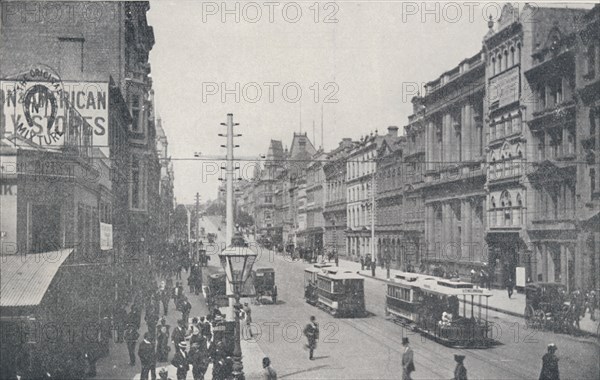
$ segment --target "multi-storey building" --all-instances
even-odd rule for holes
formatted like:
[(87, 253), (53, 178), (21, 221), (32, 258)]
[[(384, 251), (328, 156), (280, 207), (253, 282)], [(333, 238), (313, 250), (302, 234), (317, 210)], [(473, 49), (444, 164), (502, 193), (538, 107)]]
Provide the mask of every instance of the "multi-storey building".
[(347, 222), (346, 217), (346, 158), (353, 145), (351, 138), (345, 138), (340, 141), (339, 146), (327, 154), (323, 167), (325, 179), (325, 204), (323, 210), (324, 225), (325, 231), (324, 242), (326, 251), (331, 251), (335, 254), (345, 255), (347, 251), (346, 246), (345, 231)]
[(348, 154), (346, 166), (346, 175), (347, 221), (346, 226), (347, 254), (352, 255), (352, 259), (369, 254), (375, 259), (377, 249), (374, 244), (372, 249), (372, 221), (374, 205), (372, 193), (374, 180), (374, 175), (376, 171), (376, 157), (378, 149), (385, 140), (394, 141), (397, 137), (397, 128), (389, 130), (388, 135), (379, 135), (377, 131), (360, 139), (352, 148)]
[(421, 189), (425, 206), (425, 233), (426, 245), (422, 259), (425, 264), (442, 266), (449, 271), (459, 271), (463, 276), (475, 265), (483, 265), (484, 227), (484, 218), (483, 209), (485, 198), (484, 186), (485, 182), (483, 129), (482, 120), (484, 90), (485, 66), (482, 53), (478, 53), (426, 85), (427, 92), (423, 99), (426, 126), (425, 149), (427, 163), (424, 181)]
[(577, 152), (577, 193), (578, 201), (576, 212), (580, 227), (577, 244), (579, 256), (576, 264), (575, 285), (582, 288), (587, 287), (598, 290), (600, 286), (600, 137), (600, 6), (596, 5), (590, 12), (583, 16), (576, 35), (577, 45), (575, 64), (575, 75), (577, 110), (576, 126), (577, 130), (576, 143), (579, 148)]
[[(405, 258), (402, 254), (402, 244), (404, 239), (403, 228), (404, 211), (403, 206), (403, 175), (403, 149), (405, 145), (405, 138), (401, 137), (396, 140), (383, 141), (377, 152), (376, 161), (377, 168), (376, 183), (376, 228), (375, 235), (379, 249), (377, 259), (380, 263), (384, 263), (395, 268), (406, 268)], [(389, 127), (388, 130), (397, 135), (398, 127)]]
[(426, 134), (425, 119), (426, 111), (422, 97), (418, 96), (412, 99), (413, 109), (413, 114), (409, 116), (409, 123), (404, 128), (406, 139), (403, 150), (403, 176), (400, 184), (403, 188), (403, 240), (399, 250), (409, 264), (421, 264), (421, 253), (425, 246), (424, 202), (423, 201), (422, 190), (425, 168), (425, 141)]
[(320, 149), (312, 158), (306, 169), (306, 229), (300, 232), (306, 237), (306, 247), (316, 254), (322, 254), (324, 247), (324, 221), (323, 217), (324, 199), (324, 189), (323, 191), (324, 179), (323, 163), (327, 155)]
[[(148, 2), (103, 2), (96, 9), (105, 16), (89, 23), (87, 3), (83, 2), (3, 2), (0, 29), (0, 80), (3, 100), (0, 121), (4, 153), (15, 160), (15, 184), (19, 189), (14, 201), (7, 198), (15, 194), (2, 194), (2, 231), (11, 231), (13, 252), (2, 251), (26, 256), (61, 251), (60, 259), (52, 262), (33, 258), (18, 269), (34, 280), (40, 264), (44, 266), (44, 283), (33, 292), (18, 293), (27, 288), (7, 286), (18, 291), (14, 294), (3, 294), (2, 315), (37, 320), (41, 323), (67, 323), (80, 324), (91, 323), (111, 314), (113, 304), (125, 304), (133, 290), (151, 277), (148, 268), (151, 254), (159, 250), (158, 217), (160, 170), (156, 148), (148, 54), (154, 42), (153, 30), (147, 23)], [(56, 358), (53, 364), (77, 356), (92, 343), (86, 337), (74, 336), (63, 352), (55, 352), (54, 344), (49, 349), (41, 342), (31, 351), (20, 342), (6, 343), (12, 354), (2, 353), (1, 377), (12, 378), (19, 369), (13, 360), (16, 355), (26, 357), (35, 378), (35, 364), (41, 364), (34, 352)], [(47, 22), (37, 15), (50, 6), (62, 20)], [(33, 122), (18, 123), (19, 114), (24, 121), (40, 117), (48, 128), (40, 132)], [(6, 273), (18, 267), (2, 264), (2, 279), (11, 277)], [(25, 105), (12, 101), (19, 93), (24, 95)], [(61, 308), (57, 310), (54, 298), (49, 293), (61, 298)], [(33, 99), (47, 100), (40, 109)], [(37, 165), (42, 171), (29, 171)], [(50, 364), (45, 370), (55, 373)], [(65, 261), (76, 265), (62, 266)]]
[(273, 241), (275, 240), (280, 241), (282, 232), (282, 225), (277, 223), (275, 196), (277, 189), (277, 179), (280, 172), (284, 170), (284, 161), (285, 157), (281, 141), (277, 140), (271, 140), (264, 164), (259, 176), (254, 185), (255, 199), (255, 224), (257, 227), (257, 232), (262, 235), (267, 236)]
[(503, 8), (496, 29), (491, 21), (490, 29), (484, 40), (484, 53), (486, 57), (486, 95), (484, 109), (487, 133), (486, 153), (488, 165), (486, 206), (488, 218), (486, 233), (489, 263), (496, 284), (500, 285), (510, 278), (518, 286), (524, 286), (527, 281), (558, 281), (567, 284), (574, 282), (575, 259), (577, 255), (574, 216), (576, 204), (576, 137), (574, 91), (574, 59), (570, 49), (570, 34), (585, 11), (576, 9), (532, 7), (526, 4), (521, 11), (507, 3)]

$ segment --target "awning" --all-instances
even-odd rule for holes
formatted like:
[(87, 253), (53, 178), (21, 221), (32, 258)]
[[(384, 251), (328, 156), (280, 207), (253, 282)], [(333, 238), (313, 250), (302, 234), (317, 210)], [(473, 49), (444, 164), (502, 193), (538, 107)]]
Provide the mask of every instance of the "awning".
[(73, 248), (56, 251), (34, 254), (7, 256), (3, 256), (0, 260), (0, 307), (17, 307), (36, 306), (40, 304), (53, 279), (64, 261), (69, 257), (73, 250)]

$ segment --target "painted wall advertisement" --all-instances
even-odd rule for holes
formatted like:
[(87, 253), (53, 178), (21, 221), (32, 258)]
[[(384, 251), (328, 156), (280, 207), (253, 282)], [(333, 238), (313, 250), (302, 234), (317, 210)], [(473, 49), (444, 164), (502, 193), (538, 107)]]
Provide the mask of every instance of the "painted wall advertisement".
[(0, 155), (0, 248), (0, 253), (3, 255), (17, 253), (17, 189), (16, 166), (16, 155)]
[[(93, 132), (93, 145), (99, 147), (108, 157), (108, 112), (109, 98), (108, 83), (102, 82), (86, 82), (62, 81), (50, 78), (49, 80), (36, 80), (32, 78), (25, 80), (4, 80), (0, 82), (1, 116), (4, 132), (13, 133), (38, 145), (46, 147), (57, 147), (65, 144), (65, 139), (74, 126), (89, 125)], [(72, 118), (83, 119), (79, 121)]]
[(101, 250), (109, 250), (113, 248), (113, 229), (111, 224), (108, 224), (100, 222), (100, 246)]
[(518, 65), (495, 77), (491, 78), (488, 88), (488, 96), (490, 105), (493, 109), (502, 107), (512, 103), (518, 101), (520, 96), (520, 69)]

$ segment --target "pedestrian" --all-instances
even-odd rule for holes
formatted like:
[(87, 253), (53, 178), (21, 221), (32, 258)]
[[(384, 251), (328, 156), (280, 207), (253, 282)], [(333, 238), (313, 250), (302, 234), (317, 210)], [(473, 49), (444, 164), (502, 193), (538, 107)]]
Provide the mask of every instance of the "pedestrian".
[(513, 284), (512, 277), (508, 276), (507, 275), (506, 286), (509, 300), (512, 296), (513, 292)]
[(159, 314), (157, 301), (153, 297), (148, 305), (146, 309), (145, 319), (147, 326), (147, 330), (150, 335), (149, 336), (150, 340), (155, 341), (155, 335), (159, 318)]
[(371, 269), (372, 277), (375, 277), (376, 275), (376, 262), (374, 259), (371, 263)]
[(156, 380), (156, 360), (155, 347), (151, 340), (151, 335), (149, 332), (145, 332), (143, 340), (140, 343), (138, 351), (138, 355), (140, 359), (141, 365), (141, 371), (140, 380), (148, 380), (148, 373), (150, 373), (152, 380)]
[(156, 340), (157, 342), (157, 362), (168, 362), (168, 355), (170, 348), (168, 345), (170, 333), (170, 325), (167, 325), (165, 317), (161, 317), (160, 325), (157, 328)]
[(404, 347), (404, 351), (402, 357), (402, 365), (403, 369), (402, 380), (411, 380), (411, 373), (415, 371), (414, 358), (414, 353), (409, 343), (409, 339), (406, 337), (402, 337), (402, 346)]
[(558, 358), (555, 354), (557, 350), (556, 344), (552, 343), (547, 346), (547, 353), (543, 356), (542, 361), (543, 363), (540, 375), (539, 380), (558, 380), (560, 379), (559, 375)]
[[(208, 367), (208, 355), (206, 345), (206, 341), (203, 339), (203, 343), (196, 341), (194, 343), (190, 342), (191, 344), (191, 348), (189, 354), (189, 361), (192, 366), (192, 372), (194, 380), (203, 380), (205, 374)], [(204, 339), (201, 335), (200, 337)]]
[(454, 358), (457, 364), (454, 371), (454, 376), (453, 380), (467, 380), (467, 371), (464, 365), (464, 361), (465, 357), (464, 355), (456, 355), (455, 353)]
[(277, 304), (277, 302), (278, 290), (276, 285), (273, 286), (272, 294), (272, 298), (273, 304)]
[(263, 368), (262, 377), (263, 380), (277, 380), (277, 375), (276, 371), (272, 368), (270, 359), (268, 357), (264, 357), (262, 361)]
[(195, 280), (196, 274), (196, 265), (194, 265), (190, 268), (190, 272), (188, 278), (188, 285), (190, 289), (190, 294), (195, 294), (195, 288), (196, 278)]
[(174, 350), (175, 352), (179, 349), (179, 345), (180, 343), (185, 341), (185, 333), (186, 335), (185, 326), (186, 326), (184, 321), (179, 319), (178, 324), (178, 325), (174, 330), (171, 336), (172, 342), (174, 346)]
[(212, 339), (212, 328), (211, 324), (209, 321), (210, 314), (206, 317), (201, 317), (200, 322), (200, 323), (202, 334), (206, 339), (207, 342), (210, 342)]
[(251, 338), (253, 335), (251, 327), (252, 320), (251, 313), (251, 309), (248, 303), (244, 303), (242, 310), (244, 316), (244, 320), (248, 331)]
[(170, 297), (166, 282), (165, 281), (161, 281), (158, 292), (158, 297), (160, 300), (163, 306), (163, 312), (165, 316), (168, 314), (168, 308)]
[(309, 349), (309, 359), (314, 360), (313, 354), (317, 346), (317, 342), (319, 337), (319, 327), (315, 316), (311, 316), (310, 321), (305, 327), (303, 332), (307, 339), (308, 343), (306, 347)]
[(339, 265), (339, 258), (338, 254), (335, 254), (335, 264), (337, 268)]
[(187, 376), (187, 372), (189, 371), (189, 360), (187, 352), (186, 353), (187, 344), (184, 340), (178, 344), (178, 348), (171, 363), (177, 370), (177, 380), (185, 380)]
[(139, 339), (139, 334), (135, 325), (136, 324), (129, 324), (126, 329), (124, 333), (124, 338), (126, 342), (128, 350), (130, 361), (130, 366), (134, 366), (136, 361), (135, 356), (135, 347), (137, 343), (138, 337)]
[(476, 273), (474, 268), (472, 268), (470, 272), (470, 275), (471, 283), (474, 284), (476, 283)]
[(364, 258), (361, 256), (360, 258), (361, 270), (364, 270), (365, 264)]
[(182, 318), (187, 325), (192, 306), (190, 302), (188, 301), (187, 297), (184, 296), (181, 304), (181, 308)]
[(119, 305), (115, 311), (115, 315), (114, 320), (115, 318), (116, 339), (116, 343), (123, 343), (123, 337), (125, 329), (127, 322), (127, 313), (123, 305)]

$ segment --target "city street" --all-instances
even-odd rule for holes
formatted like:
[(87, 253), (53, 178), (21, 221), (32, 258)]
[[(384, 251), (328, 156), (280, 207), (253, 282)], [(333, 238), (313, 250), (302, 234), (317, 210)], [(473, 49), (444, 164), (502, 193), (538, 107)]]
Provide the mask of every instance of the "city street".
[[(385, 302), (385, 283), (371, 279), (365, 279), (365, 293), (367, 308), (371, 315), (367, 318), (351, 319), (336, 319), (323, 311), (305, 303), (303, 297), (303, 269), (309, 265), (300, 261), (293, 262), (268, 250), (260, 249), (257, 265), (275, 267), (280, 300), (278, 305), (266, 305), (253, 309), (253, 319), (261, 328), (262, 335), (257, 340), (260, 347), (271, 359), (281, 378), (378, 378), (395, 379), (401, 373), (402, 335), (409, 337), (415, 353), (416, 379), (451, 378), (455, 364), (453, 354), (459, 353), (466, 356), (465, 365), (469, 372), (469, 378), (504, 379), (533, 379), (539, 376), (542, 356), (545, 352), (547, 344), (553, 342), (557, 345), (561, 375), (565, 379), (595, 379), (599, 369), (599, 347), (590, 339), (582, 339), (562, 334), (526, 330), (522, 319), (508, 316), (498, 313), (490, 313), (500, 345), (488, 349), (464, 350), (449, 348), (422, 337), (386, 319), (383, 310)], [(306, 342), (300, 331), (312, 315), (316, 316), (321, 328), (321, 335), (314, 362), (307, 359), (309, 354), (302, 348)]]

